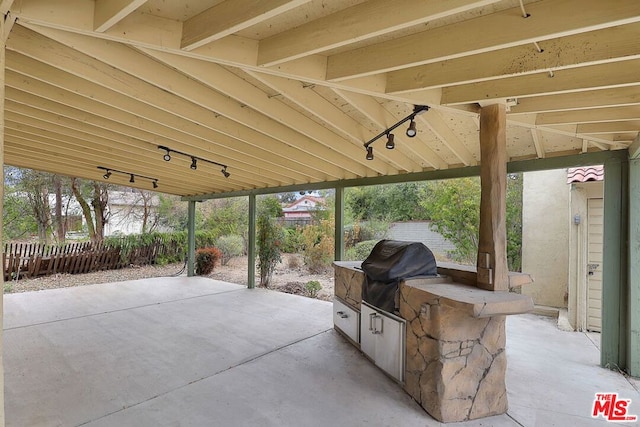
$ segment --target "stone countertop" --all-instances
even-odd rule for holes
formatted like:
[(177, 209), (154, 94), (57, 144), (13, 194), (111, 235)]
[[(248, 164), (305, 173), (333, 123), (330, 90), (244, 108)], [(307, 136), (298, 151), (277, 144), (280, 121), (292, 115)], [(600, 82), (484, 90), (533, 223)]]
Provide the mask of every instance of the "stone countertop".
[(333, 263), (334, 267), (353, 269), (358, 271), (362, 271), (361, 266), (363, 262), (364, 261), (334, 261)]
[(467, 312), (473, 317), (480, 318), (502, 315), (520, 314), (533, 311), (533, 301), (529, 296), (508, 292), (499, 292), (489, 291), (465, 284), (447, 281), (436, 281), (429, 279), (412, 278), (404, 280), (404, 285), (415, 290), (427, 293), (433, 297), (434, 304), (441, 304)]

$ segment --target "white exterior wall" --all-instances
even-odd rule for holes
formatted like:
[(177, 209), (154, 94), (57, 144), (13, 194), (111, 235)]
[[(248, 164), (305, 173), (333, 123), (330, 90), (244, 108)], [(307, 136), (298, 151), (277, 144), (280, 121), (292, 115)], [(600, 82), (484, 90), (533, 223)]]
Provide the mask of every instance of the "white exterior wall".
[(522, 293), (532, 297), (535, 304), (556, 307), (567, 307), (567, 301), (569, 264), (569, 233), (570, 229), (569, 188), (566, 169), (559, 170), (531, 172), (523, 174), (522, 271), (533, 275), (535, 282), (522, 287)]

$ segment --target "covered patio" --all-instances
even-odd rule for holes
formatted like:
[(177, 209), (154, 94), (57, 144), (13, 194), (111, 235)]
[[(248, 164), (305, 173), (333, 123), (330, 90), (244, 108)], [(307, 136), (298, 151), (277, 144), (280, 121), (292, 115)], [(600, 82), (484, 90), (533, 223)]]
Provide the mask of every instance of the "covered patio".
[[(5, 296), (5, 344), (6, 426), (205, 426), (210, 425), (257, 426), (440, 426), (423, 409), (332, 328), (331, 303), (262, 289), (250, 290), (243, 286), (197, 277), (176, 277), (94, 285)], [(604, 419), (590, 418), (595, 392), (614, 391), (633, 401), (628, 414), (640, 414), (640, 392), (625, 377), (599, 367), (598, 334), (562, 332), (550, 320), (533, 315), (509, 316), (507, 345), (508, 363), (507, 380), (509, 411), (505, 415), (450, 425), (476, 427), (575, 425), (588, 426), (608, 425)]]
[[(640, 376), (640, 77), (640, 3), (636, 0), (457, 0), (447, 2), (415, 0), (191, 0), (0, 0), (0, 77), (0, 160), (4, 164), (176, 195), (189, 205), (189, 276), (193, 275), (196, 203), (205, 199), (241, 196), (249, 198), (248, 288), (255, 284), (256, 197), (268, 193), (334, 188), (336, 196), (335, 260), (342, 260), (344, 249), (344, 190), (354, 186), (474, 176), (482, 177), (481, 223), (476, 288), (493, 293), (509, 291), (506, 263), (505, 184), (506, 173), (605, 164), (602, 346), (598, 350), (581, 334), (582, 346), (600, 353), (600, 365)], [(4, 340), (7, 407), (15, 407), (19, 377), (27, 365), (14, 364), (13, 353), (38, 367), (38, 345), (58, 345), (52, 355), (66, 369), (50, 370), (41, 364), (42, 378), (65, 381), (90, 346), (91, 359), (115, 364), (108, 373), (69, 384), (81, 396), (103, 404), (78, 405), (59, 414), (74, 423), (99, 422), (149, 408), (143, 419), (175, 409), (184, 417), (239, 407), (248, 417), (275, 424), (290, 415), (285, 401), (264, 401), (264, 413), (247, 412), (291, 366), (306, 376), (314, 363), (345, 363), (334, 377), (319, 376), (311, 382), (375, 376), (358, 353), (342, 345), (324, 315), (326, 304), (226, 285), (214, 285), (189, 278), (181, 291), (195, 292), (189, 297), (169, 290), (165, 301), (159, 285), (147, 301), (145, 284), (131, 287), (131, 294), (83, 295), (84, 289), (37, 294), (18, 316), (11, 306), (27, 296), (8, 296)], [(510, 357), (509, 381), (522, 374), (527, 393), (510, 391), (512, 410), (496, 422), (512, 422), (518, 407), (534, 419), (549, 406), (549, 383), (534, 407), (526, 404), (533, 385), (546, 375), (535, 360), (517, 365), (536, 352), (526, 348), (521, 358)], [(237, 373), (263, 366), (281, 374), (253, 389), (234, 380)], [(215, 406), (202, 401), (194, 387), (227, 380)], [(568, 381), (567, 395), (594, 394), (596, 386)], [(202, 344), (195, 363), (173, 364), (172, 354), (183, 355)], [(597, 360), (579, 378), (613, 378), (616, 374), (595, 368)], [(98, 323), (100, 343), (88, 339), (82, 322)], [(317, 343), (336, 353), (319, 361), (315, 352), (304, 353)], [(297, 389), (291, 399), (305, 399), (307, 410), (314, 410), (312, 395)], [(526, 325), (524, 316), (510, 321), (511, 347), (519, 340), (512, 324)], [(413, 407), (405, 396), (392, 394), (399, 409)], [(339, 417), (329, 399), (326, 410), (318, 410), (318, 416)], [(555, 372), (549, 353), (538, 354), (548, 372)], [(105, 391), (122, 383), (129, 386), (123, 397)], [(82, 400), (56, 393), (49, 395), (73, 405)], [(165, 404), (177, 392), (191, 393), (191, 397)], [(31, 388), (45, 391), (53, 385), (39, 379)], [(141, 372), (162, 372), (152, 385)], [(64, 306), (78, 298), (88, 298), (92, 304)], [(276, 323), (256, 322), (252, 309)], [(148, 347), (117, 347), (142, 339)], [(238, 297), (235, 313), (223, 300)], [(243, 396), (243, 404), (224, 398), (232, 393)], [(310, 314), (299, 312), (294, 302), (309, 306)], [(247, 322), (238, 334), (227, 334), (235, 325)], [(375, 387), (366, 387), (365, 395), (375, 396)], [(78, 373), (92, 373), (92, 366), (83, 366)], [(138, 356), (144, 364), (126, 365)], [(36, 334), (15, 340), (17, 333)], [(179, 322), (162, 324), (173, 315)], [(163, 329), (148, 328), (152, 320)], [(44, 413), (48, 403), (37, 401)]]

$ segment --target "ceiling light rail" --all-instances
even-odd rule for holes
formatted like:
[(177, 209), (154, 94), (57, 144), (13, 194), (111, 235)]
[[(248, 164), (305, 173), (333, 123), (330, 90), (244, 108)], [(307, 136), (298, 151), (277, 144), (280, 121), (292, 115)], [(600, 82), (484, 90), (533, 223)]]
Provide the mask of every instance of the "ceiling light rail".
[(371, 139), (363, 144), (367, 152), (366, 157), (367, 160), (373, 160), (374, 158), (372, 144), (381, 137), (386, 136), (387, 140), (385, 147), (388, 149), (395, 149), (395, 136), (391, 132), (404, 123), (410, 120), (410, 123), (406, 131), (406, 135), (411, 138), (415, 137), (417, 133), (415, 119), (416, 116), (429, 110), (429, 107), (424, 105), (415, 105), (413, 112)]
[(189, 154), (176, 150), (170, 148), (165, 146), (159, 145), (158, 149), (166, 151), (162, 158), (166, 161), (171, 161), (171, 153), (178, 154), (190, 158), (191, 162), (190, 169), (197, 170), (198, 165), (198, 161), (208, 163), (222, 167), (221, 172), (225, 178), (229, 178), (230, 174), (227, 170), (228, 166), (224, 164)]
[(110, 178), (113, 173), (116, 173), (130, 176), (129, 183), (135, 183), (135, 179), (136, 177), (148, 180), (151, 182), (154, 189), (158, 189), (158, 179), (156, 178), (146, 176), (134, 173), (122, 171), (115, 169), (101, 166), (96, 167), (101, 170), (105, 171), (103, 177), (106, 181)]

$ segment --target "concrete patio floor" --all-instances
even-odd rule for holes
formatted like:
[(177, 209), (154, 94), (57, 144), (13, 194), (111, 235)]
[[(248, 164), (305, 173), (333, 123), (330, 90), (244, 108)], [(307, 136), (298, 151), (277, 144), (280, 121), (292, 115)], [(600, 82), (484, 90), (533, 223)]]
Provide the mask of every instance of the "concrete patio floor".
[[(4, 296), (4, 346), (6, 426), (41, 426), (373, 426), (440, 426), (399, 388), (332, 329), (331, 303), (196, 277), (178, 277), (86, 286)], [(603, 419), (590, 417), (596, 392), (616, 392), (624, 399), (632, 399), (629, 414), (640, 415), (638, 383), (614, 372), (599, 368), (598, 335), (559, 331), (550, 319), (529, 315), (512, 316), (507, 320), (508, 390), (510, 409), (505, 415), (448, 426), (595, 426), (610, 425)]]

